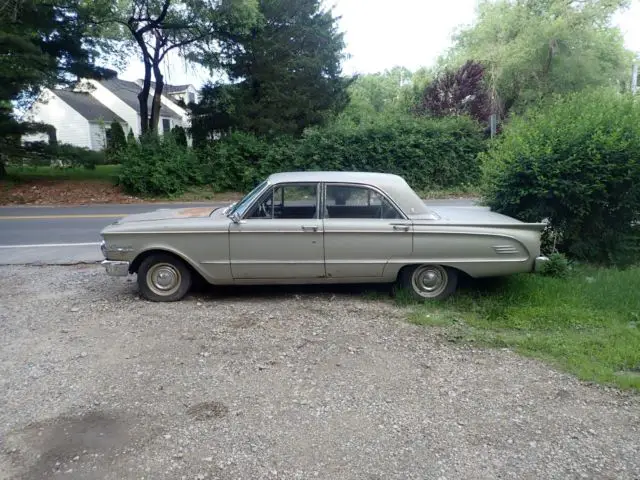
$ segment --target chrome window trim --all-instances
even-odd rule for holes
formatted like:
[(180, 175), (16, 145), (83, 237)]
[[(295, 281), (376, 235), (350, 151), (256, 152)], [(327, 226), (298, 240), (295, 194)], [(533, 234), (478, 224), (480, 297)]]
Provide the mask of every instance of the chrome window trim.
[[(400, 214), (403, 220), (410, 220), (409, 218), (396, 202), (392, 200), (390, 196), (384, 191), (378, 187), (370, 184), (349, 182), (322, 182), (323, 185), (322, 190), (322, 218), (324, 221), (324, 210), (326, 203), (326, 192), (327, 186), (340, 186), (353, 187), (368, 188), (378, 193), (381, 197), (389, 202)], [(400, 220), (398, 219), (379, 219), (382, 220)], [(368, 219), (372, 221), (377, 219)], [(327, 219), (331, 220), (331, 216)]]
[[(302, 220), (321, 220), (320, 211), (320, 201), (322, 189), (322, 182), (303, 182), (297, 181), (295, 182), (267, 183), (265, 190), (248, 206), (241, 220), (274, 220), (273, 213), (271, 218), (249, 218), (247, 216), (254, 206), (266, 198), (266, 194), (270, 191), (273, 192), (274, 189), (280, 186), (295, 185), (316, 185), (316, 212), (314, 218), (309, 219), (283, 219), (285, 220), (293, 220), (297, 221)], [(282, 219), (276, 219), (279, 220), (284, 220)]]

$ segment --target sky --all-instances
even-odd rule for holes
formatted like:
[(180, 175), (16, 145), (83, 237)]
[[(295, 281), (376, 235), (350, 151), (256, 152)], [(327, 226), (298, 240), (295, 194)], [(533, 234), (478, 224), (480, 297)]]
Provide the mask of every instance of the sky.
[[(380, 72), (398, 66), (404, 66), (413, 71), (421, 67), (433, 65), (437, 59), (451, 44), (451, 36), (455, 29), (473, 22), (477, 0), (325, 0), (325, 4), (334, 7), (334, 15), (341, 17), (338, 24), (344, 33), (349, 57), (343, 65), (344, 74)], [(172, 84), (193, 84), (198, 88), (210, 78), (207, 71), (199, 67), (186, 65), (177, 55), (168, 55), (169, 62), (165, 67), (165, 81)], [(620, 27), (625, 36), (626, 47), (633, 51), (640, 52), (640, 0), (632, 0), (632, 8), (614, 18), (614, 23)], [(143, 77), (142, 63), (134, 60), (119, 77), (132, 81)]]

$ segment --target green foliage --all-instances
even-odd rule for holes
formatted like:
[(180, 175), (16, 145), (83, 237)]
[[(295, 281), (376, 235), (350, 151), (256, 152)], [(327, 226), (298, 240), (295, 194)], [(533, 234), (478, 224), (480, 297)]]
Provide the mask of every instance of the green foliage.
[(497, 108), (501, 106), (507, 111), (514, 107), (519, 112), (556, 93), (566, 93), (580, 90), (587, 87), (616, 86), (628, 82), (632, 54), (624, 48), (623, 37), (620, 30), (609, 25), (612, 15), (628, 4), (628, 0), (587, 0), (576, 2), (561, 0), (535, 0), (521, 1), (499, 0), (483, 0), (478, 7), (478, 17), (473, 25), (464, 29), (457, 35), (454, 47), (444, 62), (456, 68), (471, 59), (478, 61), (487, 67), (488, 80), (496, 95)]
[(640, 389), (640, 294), (640, 268), (631, 268), (623, 270), (576, 267), (568, 278), (555, 278), (539, 275), (525, 274), (479, 282), (474, 281), (444, 302), (424, 304), (417, 308), (412, 320), (417, 324), (445, 326), (445, 333), (451, 340), (475, 342), (505, 348), (512, 348), (527, 355), (544, 359), (576, 375), (582, 380), (616, 385), (620, 387)]
[(354, 82), (349, 86), (348, 91), (350, 102), (341, 115), (351, 120), (357, 124), (373, 120), (381, 115), (407, 114), (413, 104), (413, 73), (404, 67), (397, 67), (380, 73), (363, 75), (356, 78)]
[(26, 144), (19, 150), (14, 151), (8, 165), (15, 164), (33, 166), (50, 166), (63, 169), (69, 168), (82, 167), (89, 169), (94, 169), (98, 165), (102, 165), (106, 163), (106, 157), (104, 152), (91, 150), (89, 149), (68, 144), (60, 143), (31, 142)]
[(30, 155), (20, 147), (20, 135), (35, 131), (32, 125), (18, 123), (12, 114), (13, 102), (24, 108), (38, 93), (41, 87), (66, 84), (72, 76), (97, 77), (104, 75), (106, 71), (93, 65), (93, 59), (100, 41), (96, 38), (98, 27), (87, 20), (86, 2), (79, 0), (53, 0), (45, 2), (40, 0), (0, 1), (0, 178), (5, 172), (4, 163)]
[(119, 182), (128, 193), (146, 196), (174, 196), (183, 193), (188, 186), (202, 184), (202, 179), (196, 155), (192, 150), (177, 144), (173, 136), (169, 135), (163, 138), (159, 138), (149, 135), (142, 138), (140, 143), (129, 143), (121, 153), (121, 169), (119, 177)]
[(194, 110), (193, 134), (196, 139), (211, 137), (211, 132), (226, 132), (233, 128), (261, 135), (300, 135), (305, 128), (323, 123), (336, 112), (342, 110), (348, 101), (346, 91), (349, 81), (341, 76), (341, 64), (344, 46), (343, 35), (337, 31), (336, 20), (330, 11), (323, 11), (320, 0), (263, 0), (259, 4), (260, 21), (256, 27), (243, 33), (220, 33), (221, 54), (201, 55), (200, 62), (211, 68), (222, 68), (233, 83), (225, 85), (207, 85), (202, 92), (202, 101)]
[[(184, 56), (189, 57), (203, 49), (211, 51), (216, 50), (216, 56), (219, 55), (217, 37), (223, 33), (227, 35), (239, 35), (255, 24), (258, 16), (257, 0), (225, 0), (219, 1), (185, 0), (94, 0), (90, 3), (95, 22), (107, 26), (111, 41), (120, 43), (119, 48), (124, 51), (134, 52), (143, 60), (144, 68), (143, 84), (139, 96), (141, 131), (143, 135), (149, 132), (157, 133), (160, 116), (161, 96), (164, 86), (163, 63), (169, 53), (179, 51)], [(152, 77), (155, 84), (151, 87)]]
[(540, 273), (544, 275), (553, 277), (558, 278), (564, 278), (568, 276), (570, 272), (570, 263), (566, 256), (560, 253), (556, 252), (549, 255), (549, 261), (544, 264), (542, 268)]
[(119, 163), (119, 154), (122, 149), (126, 147), (127, 142), (124, 131), (121, 124), (114, 120), (110, 125), (106, 151), (106, 157), (109, 163)]
[(137, 144), (137, 141), (134, 134), (132, 129), (130, 128), (127, 134), (126, 141), (127, 145)]
[(246, 191), (262, 178), (277, 171), (304, 170), (374, 171), (401, 174), (415, 189), (424, 189), (472, 184), (478, 180), (480, 172), (476, 159), (478, 153), (483, 150), (484, 144), (479, 126), (471, 120), (462, 117), (441, 120), (404, 118), (383, 118), (375, 122), (355, 127), (346, 127), (340, 124), (325, 128), (310, 129), (301, 139), (281, 138), (267, 141), (245, 133), (233, 133), (214, 143), (200, 154), (206, 170), (205, 177), (219, 191), (227, 190)]
[(588, 261), (611, 263), (624, 263), (637, 261), (640, 257), (640, 245), (637, 227), (633, 226), (640, 218), (640, 105), (632, 96), (605, 90), (595, 90), (556, 98), (550, 106), (532, 110), (525, 116), (513, 118), (503, 134), (483, 157), (484, 193), (490, 206), (497, 211), (528, 221), (540, 221), (548, 217), (558, 250), (572, 257)]
[(187, 138), (185, 129), (182, 126), (178, 125), (174, 126), (174, 127), (171, 132), (173, 136), (176, 143), (177, 144), (184, 147), (187, 147)]

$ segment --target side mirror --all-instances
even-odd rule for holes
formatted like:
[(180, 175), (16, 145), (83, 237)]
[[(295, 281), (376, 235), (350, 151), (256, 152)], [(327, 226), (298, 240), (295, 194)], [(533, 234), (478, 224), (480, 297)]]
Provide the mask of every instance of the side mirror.
[(237, 224), (241, 223), (241, 220), (239, 215), (235, 212), (234, 212), (228, 216), (235, 224)]

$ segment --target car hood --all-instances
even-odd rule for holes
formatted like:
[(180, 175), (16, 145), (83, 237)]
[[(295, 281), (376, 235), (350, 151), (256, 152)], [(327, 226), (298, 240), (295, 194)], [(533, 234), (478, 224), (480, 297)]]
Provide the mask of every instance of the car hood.
[(193, 218), (214, 217), (223, 216), (224, 207), (194, 207), (174, 209), (164, 208), (149, 212), (129, 215), (118, 220), (115, 224), (122, 224), (136, 222), (159, 221), (163, 220), (180, 219)]

